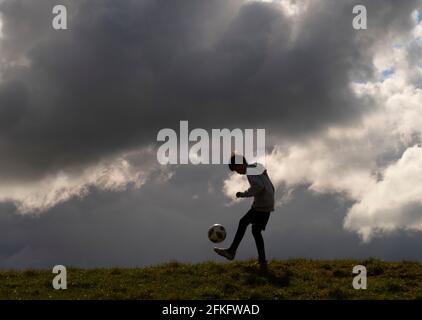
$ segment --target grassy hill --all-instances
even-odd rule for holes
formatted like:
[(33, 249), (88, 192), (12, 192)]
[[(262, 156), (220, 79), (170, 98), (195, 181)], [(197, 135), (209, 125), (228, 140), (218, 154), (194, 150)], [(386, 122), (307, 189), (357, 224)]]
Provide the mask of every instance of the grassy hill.
[[(68, 268), (68, 290), (52, 290), (52, 280), (55, 275), (50, 270), (0, 271), (0, 299), (422, 299), (422, 264), (414, 262), (387, 262), (371, 259), (360, 261), (350, 260), (319, 261), (296, 259), (283, 261), (270, 261), (268, 274), (260, 273), (251, 261), (241, 261), (224, 264), (219, 264), (210, 262), (197, 264), (183, 264), (172, 262), (163, 265), (133, 269), (84, 269)], [(368, 290), (355, 290), (352, 286), (352, 267), (359, 264), (366, 266), (368, 274)]]

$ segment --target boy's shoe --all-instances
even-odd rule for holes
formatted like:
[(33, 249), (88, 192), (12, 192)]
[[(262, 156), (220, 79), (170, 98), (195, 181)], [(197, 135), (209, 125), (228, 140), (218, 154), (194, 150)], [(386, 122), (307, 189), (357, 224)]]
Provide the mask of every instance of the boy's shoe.
[(260, 261), (259, 264), (259, 268), (261, 272), (266, 273), (268, 272), (268, 265), (266, 261)]
[(268, 265), (266, 261), (257, 261), (259, 262), (254, 262), (254, 263), (250, 265), (254, 268), (260, 269), (258, 270), (262, 273), (267, 273), (268, 271)]
[(214, 250), (215, 252), (221, 256), (222, 256), (229, 260), (233, 260), (235, 256), (235, 253), (228, 249), (220, 248), (215, 247)]

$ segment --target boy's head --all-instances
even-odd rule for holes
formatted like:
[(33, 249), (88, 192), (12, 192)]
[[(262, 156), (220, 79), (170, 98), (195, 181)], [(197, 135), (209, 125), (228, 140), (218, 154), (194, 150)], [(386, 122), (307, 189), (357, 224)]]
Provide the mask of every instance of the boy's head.
[(246, 157), (244, 157), (240, 155), (232, 155), (230, 159), (229, 165), (229, 169), (238, 173), (239, 174), (246, 174), (248, 164), (245, 158)]

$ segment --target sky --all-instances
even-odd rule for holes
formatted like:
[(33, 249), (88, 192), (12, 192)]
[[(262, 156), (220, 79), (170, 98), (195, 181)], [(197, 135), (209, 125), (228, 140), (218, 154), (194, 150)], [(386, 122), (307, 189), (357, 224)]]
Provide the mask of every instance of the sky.
[[(222, 261), (212, 250), (213, 245), (207, 238), (208, 227), (215, 223), (224, 224), (228, 234), (223, 246), (232, 240), (239, 219), (250, 207), (250, 200), (234, 200), (234, 194), (247, 188), (245, 177), (232, 175), (226, 165), (161, 165), (157, 160), (157, 134), (163, 127), (178, 130), (180, 121), (187, 120), (190, 128), (217, 129), (266, 129), (266, 166), (276, 188), (276, 210), (272, 214), (264, 235), (269, 259), (305, 258), (325, 259), (374, 257), (387, 260), (422, 260), (422, 71), (422, 0), (365, 0), (291, 0), (269, 1), (221, 0), (210, 1), (186, 0), (61, 0), (0, 0), (0, 269), (49, 268), (58, 264), (81, 267), (142, 266), (176, 260), (183, 262)], [(58, 4), (66, 5), (68, 15), (68, 30), (54, 30), (52, 8)], [(358, 4), (366, 5), (368, 17), (367, 30), (354, 30), (353, 25), (353, 7)], [(253, 240), (249, 233), (239, 249), (238, 259), (246, 259), (257, 255)]]

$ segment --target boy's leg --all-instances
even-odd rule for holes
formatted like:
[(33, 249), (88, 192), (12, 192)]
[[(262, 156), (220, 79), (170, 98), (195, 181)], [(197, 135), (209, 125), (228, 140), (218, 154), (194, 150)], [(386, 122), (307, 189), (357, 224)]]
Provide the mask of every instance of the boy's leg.
[(253, 225), (252, 228), (252, 232), (256, 245), (258, 253), (258, 258), (260, 263), (266, 263), (266, 258), (264, 241), (262, 235), (261, 231), (262, 232), (261, 228), (257, 225)]
[(266, 265), (266, 258), (264, 241), (262, 235), (262, 231), (265, 230), (267, 224), (270, 216), (270, 212), (256, 212), (255, 214), (255, 218), (252, 225), (252, 233), (255, 240), (256, 246), (257, 247), (259, 263), (262, 265)]
[(253, 210), (251, 209), (240, 219), (237, 231), (236, 232), (235, 236), (231, 245), (228, 249), (228, 250), (234, 254), (235, 254), (239, 245), (243, 238), (245, 233), (248, 226), (252, 221), (251, 218), (252, 218)]

